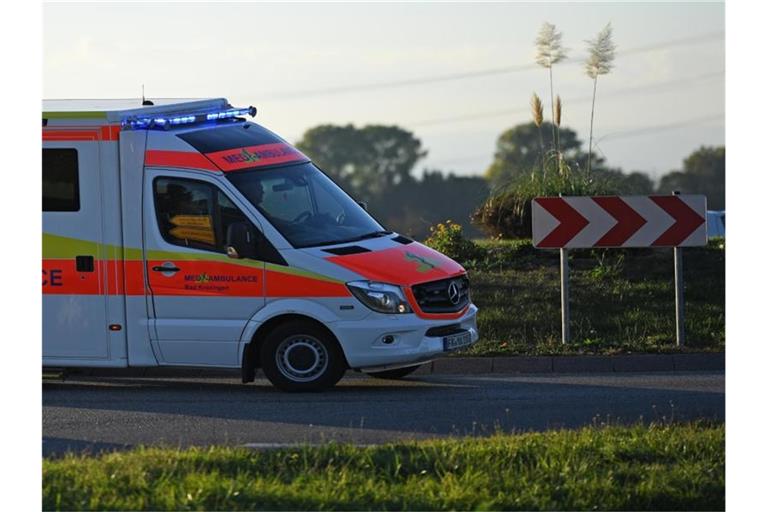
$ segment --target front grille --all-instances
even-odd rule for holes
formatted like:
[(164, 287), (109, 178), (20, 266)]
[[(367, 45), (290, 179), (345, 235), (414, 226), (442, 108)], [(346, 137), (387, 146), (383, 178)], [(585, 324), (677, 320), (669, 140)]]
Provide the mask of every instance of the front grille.
[[(421, 310), (426, 313), (450, 313), (459, 311), (469, 304), (469, 279), (465, 276), (460, 277), (447, 279), (420, 284), (412, 287), (414, 295)], [(451, 301), (449, 290), (452, 283), (455, 283), (458, 291), (458, 297)]]

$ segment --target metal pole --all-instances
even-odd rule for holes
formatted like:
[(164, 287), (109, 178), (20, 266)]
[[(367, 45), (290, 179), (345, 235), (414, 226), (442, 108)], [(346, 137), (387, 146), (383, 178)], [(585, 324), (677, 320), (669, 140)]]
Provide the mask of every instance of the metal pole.
[(560, 252), (561, 289), (561, 311), (562, 333), (562, 343), (566, 344), (570, 342), (570, 318), (569, 295), (569, 275), (568, 250), (561, 247)]
[(675, 286), (676, 329), (676, 336), (677, 346), (681, 348), (685, 343), (684, 292), (682, 248), (674, 247), (674, 264)]
[[(684, 303), (684, 286), (683, 269), (682, 248), (678, 247), (674, 247), (674, 268), (675, 290), (676, 327), (676, 343), (679, 348), (685, 344), (685, 326)], [(674, 191), (673, 195), (679, 195), (680, 191)]]

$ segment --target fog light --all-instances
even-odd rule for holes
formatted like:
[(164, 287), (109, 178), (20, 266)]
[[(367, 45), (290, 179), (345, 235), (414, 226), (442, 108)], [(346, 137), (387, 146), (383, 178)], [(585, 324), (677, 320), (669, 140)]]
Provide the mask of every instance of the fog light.
[(395, 340), (394, 336), (390, 335), (385, 335), (382, 339), (382, 343), (387, 344), (392, 344)]

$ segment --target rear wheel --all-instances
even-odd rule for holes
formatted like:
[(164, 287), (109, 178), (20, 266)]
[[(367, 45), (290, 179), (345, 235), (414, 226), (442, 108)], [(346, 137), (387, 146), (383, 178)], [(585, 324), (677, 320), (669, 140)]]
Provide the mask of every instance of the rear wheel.
[(326, 331), (311, 322), (298, 321), (280, 325), (271, 331), (265, 338), (260, 350), (260, 360), (264, 373), (273, 385), (284, 391), (315, 391), (330, 388), (342, 378), (346, 370), (345, 358), (336, 340)]
[(412, 373), (418, 369), (421, 365), (412, 366), (375, 372), (369, 372), (368, 374), (373, 377), (377, 378), (386, 379), (400, 379)]

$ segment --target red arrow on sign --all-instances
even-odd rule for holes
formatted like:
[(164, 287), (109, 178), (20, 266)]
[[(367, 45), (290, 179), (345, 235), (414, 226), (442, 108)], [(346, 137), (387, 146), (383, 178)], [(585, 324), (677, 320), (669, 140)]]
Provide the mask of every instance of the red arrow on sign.
[(590, 223), (565, 201), (561, 198), (538, 198), (537, 202), (561, 223), (537, 245), (540, 247), (549, 247), (554, 248), (561, 247), (569, 241), (585, 227)]
[(701, 225), (705, 222), (705, 219), (698, 214), (685, 203), (677, 196), (651, 196), (650, 199), (675, 219), (675, 223), (653, 242), (652, 246), (678, 246), (696, 230)]
[(625, 242), (644, 225), (647, 221), (619, 197), (613, 196), (605, 196), (603, 197), (592, 197), (594, 201), (616, 219), (617, 224), (612, 228), (599, 240), (595, 244), (595, 246), (606, 247), (612, 247), (620, 246)]

